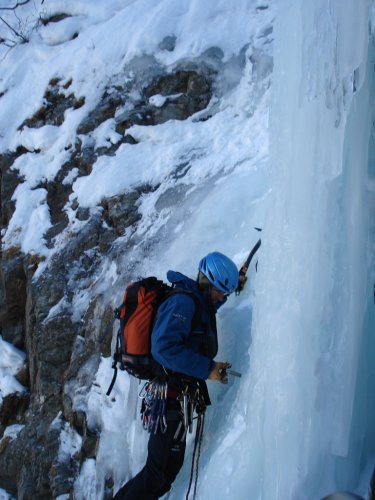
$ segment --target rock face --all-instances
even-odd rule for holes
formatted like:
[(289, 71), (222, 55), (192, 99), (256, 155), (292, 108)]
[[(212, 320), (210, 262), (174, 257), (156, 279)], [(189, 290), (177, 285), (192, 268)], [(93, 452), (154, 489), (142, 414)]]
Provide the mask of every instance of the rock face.
[[(80, 125), (77, 130), (78, 134), (88, 134), (105, 121), (114, 118), (116, 122), (116, 131), (123, 137), (117, 147), (127, 139), (126, 130), (134, 125), (157, 125), (172, 119), (183, 120), (207, 107), (212, 96), (212, 84), (214, 72), (210, 67), (201, 67), (187, 70), (179, 69), (171, 74), (144, 75), (145, 81), (140, 83), (137, 77), (124, 84), (117, 81), (105, 91), (98, 106), (94, 109)], [(160, 99), (151, 99), (157, 95)], [(128, 137), (128, 142), (132, 141)]]
[[(90, 388), (102, 354), (110, 355), (110, 339), (98, 342), (98, 330), (102, 332), (112, 319), (112, 312), (102, 297), (96, 297), (79, 317), (72, 313), (72, 300), (77, 291), (87, 289), (95, 278), (103, 256), (112, 251), (115, 240), (142, 219), (136, 203), (143, 194), (152, 191), (156, 187), (141, 185), (129, 192), (102, 200), (95, 210), (80, 207), (74, 200), (71, 206), (82, 225), (75, 231), (69, 228), (69, 218), (64, 210), (72, 192), (72, 183), (63, 181), (74, 168), (75, 177), (89, 175), (98, 156), (113, 155), (122, 143), (135, 144), (135, 139), (126, 131), (134, 124), (153, 125), (172, 120), (182, 120), (208, 107), (212, 96), (216, 73), (211, 65), (191, 62), (170, 72), (154, 64), (149, 72), (135, 70), (133, 79), (121, 84), (121, 74), (108, 86), (99, 102), (78, 127), (75, 143), (70, 148), (70, 158), (60, 169), (55, 178), (38, 186), (46, 189), (52, 227), (45, 235), (48, 247), (54, 252), (46, 263), (41, 256), (24, 254), (19, 247), (6, 248), (2, 253), (0, 267), (1, 278), (0, 299), (1, 334), (4, 339), (26, 352), (26, 369), (18, 375), (27, 392), (12, 394), (4, 398), (0, 409), (0, 486), (20, 499), (49, 499), (65, 494), (72, 498), (73, 483), (85, 458), (95, 458), (100, 430), (89, 428), (85, 413), (74, 409), (67, 387), (71, 382)], [(37, 128), (47, 124), (58, 126), (63, 123), (66, 110), (81, 107), (85, 101), (84, 95), (77, 97), (69, 91), (71, 79), (50, 81), (45, 91), (43, 107), (18, 127)], [(28, 152), (23, 148), (0, 155), (1, 187), (1, 225), (3, 230), (7, 228), (15, 208), (12, 198), (15, 188), (24, 181), (12, 167), (16, 158)], [(114, 120), (119, 141), (96, 147), (89, 135), (106, 120)], [(70, 456), (61, 455), (60, 438), (65, 431), (77, 445), (77, 452)], [(5, 428), (15, 424), (24, 425), (16, 437), (3, 437)], [(161, 48), (170, 51), (174, 49), (175, 37), (166, 37)], [(106, 486), (110, 489), (110, 478)]]
[(65, 111), (72, 108), (74, 109), (78, 109), (84, 105), (85, 101), (84, 97), (79, 98), (77, 99), (74, 94), (68, 92), (68, 90), (72, 82), (71, 78), (65, 82), (61, 82), (60, 78), (57, 78), (50, 81), (43, 98), (44, 102), (43, 106), (31, 117), (21, 124), (20, 129), (26, 126), (30, 128), (38, 128), (48, 124), (59, 126), (64, 122), (64, 115)]

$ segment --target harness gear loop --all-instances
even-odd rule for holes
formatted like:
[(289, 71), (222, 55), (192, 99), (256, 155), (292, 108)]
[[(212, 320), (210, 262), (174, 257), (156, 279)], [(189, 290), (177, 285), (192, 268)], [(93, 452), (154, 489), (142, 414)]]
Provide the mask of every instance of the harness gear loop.
[(168, 384), (165, 382), (160, 382), (153, 380), (154, 381), (147, 382), (140, 391), (139, 396), (142, 400), (141, 411), (141, 418), (143, 426), (150, 433), (156, 434), (159, 428), (162, 433), (165, 433), (167, 429), (166, 412), (166, 404), (168, 388)]
[[(173, 440), (177, 440), (182, 430), (181, 442), (185, 439), (186, 433), (193, 431), (193, 421), (196, 417), (197, 422), (190, 478), (186, 499), (188, 500), (189, 495), (193, 481), (194, 472), (195, 470), (195, 480), (193, 500), (196, 498), (199, 470), (199, 463), (203, 433), (206, 405), (210, 404), (206, 384), (198, 384), (194, 386), (188, 384), (184, 384), (177, 395), (176, 400), (180, 402), (181, 410), (171, 410), (167, 411), (168, 387), (168, 382), (155, 379), (149, 382), (146, 382), (140, 391), (138, 396), (142, 399), (141, 416), (143, 427), (150, 433), (156, 434), (159, 429), (161, 433), (165, 433), (167, 429), (167, 414), (171, 419), (171, 413), (176, 413), (180, 422), (177, 428)], [(193, 418), (194, 410), (198, 416)]]

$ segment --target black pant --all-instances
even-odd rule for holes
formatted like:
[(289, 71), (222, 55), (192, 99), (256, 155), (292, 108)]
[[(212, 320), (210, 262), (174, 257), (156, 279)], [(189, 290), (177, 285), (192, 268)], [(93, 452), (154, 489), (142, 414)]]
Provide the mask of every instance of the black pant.
[(150, 434), (148, 445), (148, 455), (146, 463), (142, 470), (122, 487), (114, 497), (114, 500), (155, 500), (161, 497), (170, 490), (171, 486), (183, 464), (186, 445), (186, 435), (181, 412), (173, 408), (173, 403), (168, 401), (167, 422), (167, 431), (163, 434), (159, 428), (156, 434)]

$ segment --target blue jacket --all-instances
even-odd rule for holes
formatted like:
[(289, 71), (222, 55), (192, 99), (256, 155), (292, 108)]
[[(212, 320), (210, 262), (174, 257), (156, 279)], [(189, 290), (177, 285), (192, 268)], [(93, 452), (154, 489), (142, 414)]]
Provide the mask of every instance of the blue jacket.
[[(151, 351), (154, 359), (165, 368), (200, 379), (207, 379), (214, 366), (213, 358), (216, 356), (218, 348), (215, 315), (217, 308), (211, 307), (208, 298), (198, 288), (197, 282), (177, 272), (168, 271), (167, 276), (168, 280), (178, 288), (191, 293), (174, 293), (159, 306), (152, 334), (152, 340)], [(195, 300), (199, 305), (199, 322), (193, 322), (196, 307)], [(195, 299), (190, 294), (195, 295)]]

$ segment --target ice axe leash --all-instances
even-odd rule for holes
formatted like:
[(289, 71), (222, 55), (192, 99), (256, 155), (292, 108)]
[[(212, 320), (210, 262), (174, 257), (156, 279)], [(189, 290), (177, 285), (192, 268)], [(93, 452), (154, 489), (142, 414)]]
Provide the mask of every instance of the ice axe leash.
[[(251, 262), (254, 256), (260, 247), (261, 245), (261, 239), (259, 239), (253, 247), (244, 263), (242, 265), (239, 272), (239, 280), (238, 285), (235, 291), (236, 295), (239, 295), (243, 289), (245, 285), (247, 279), (246, 274), (249, 268)], [(261, 229), (259, 228), (255, 228), (256, 230), (261, 231)]]

